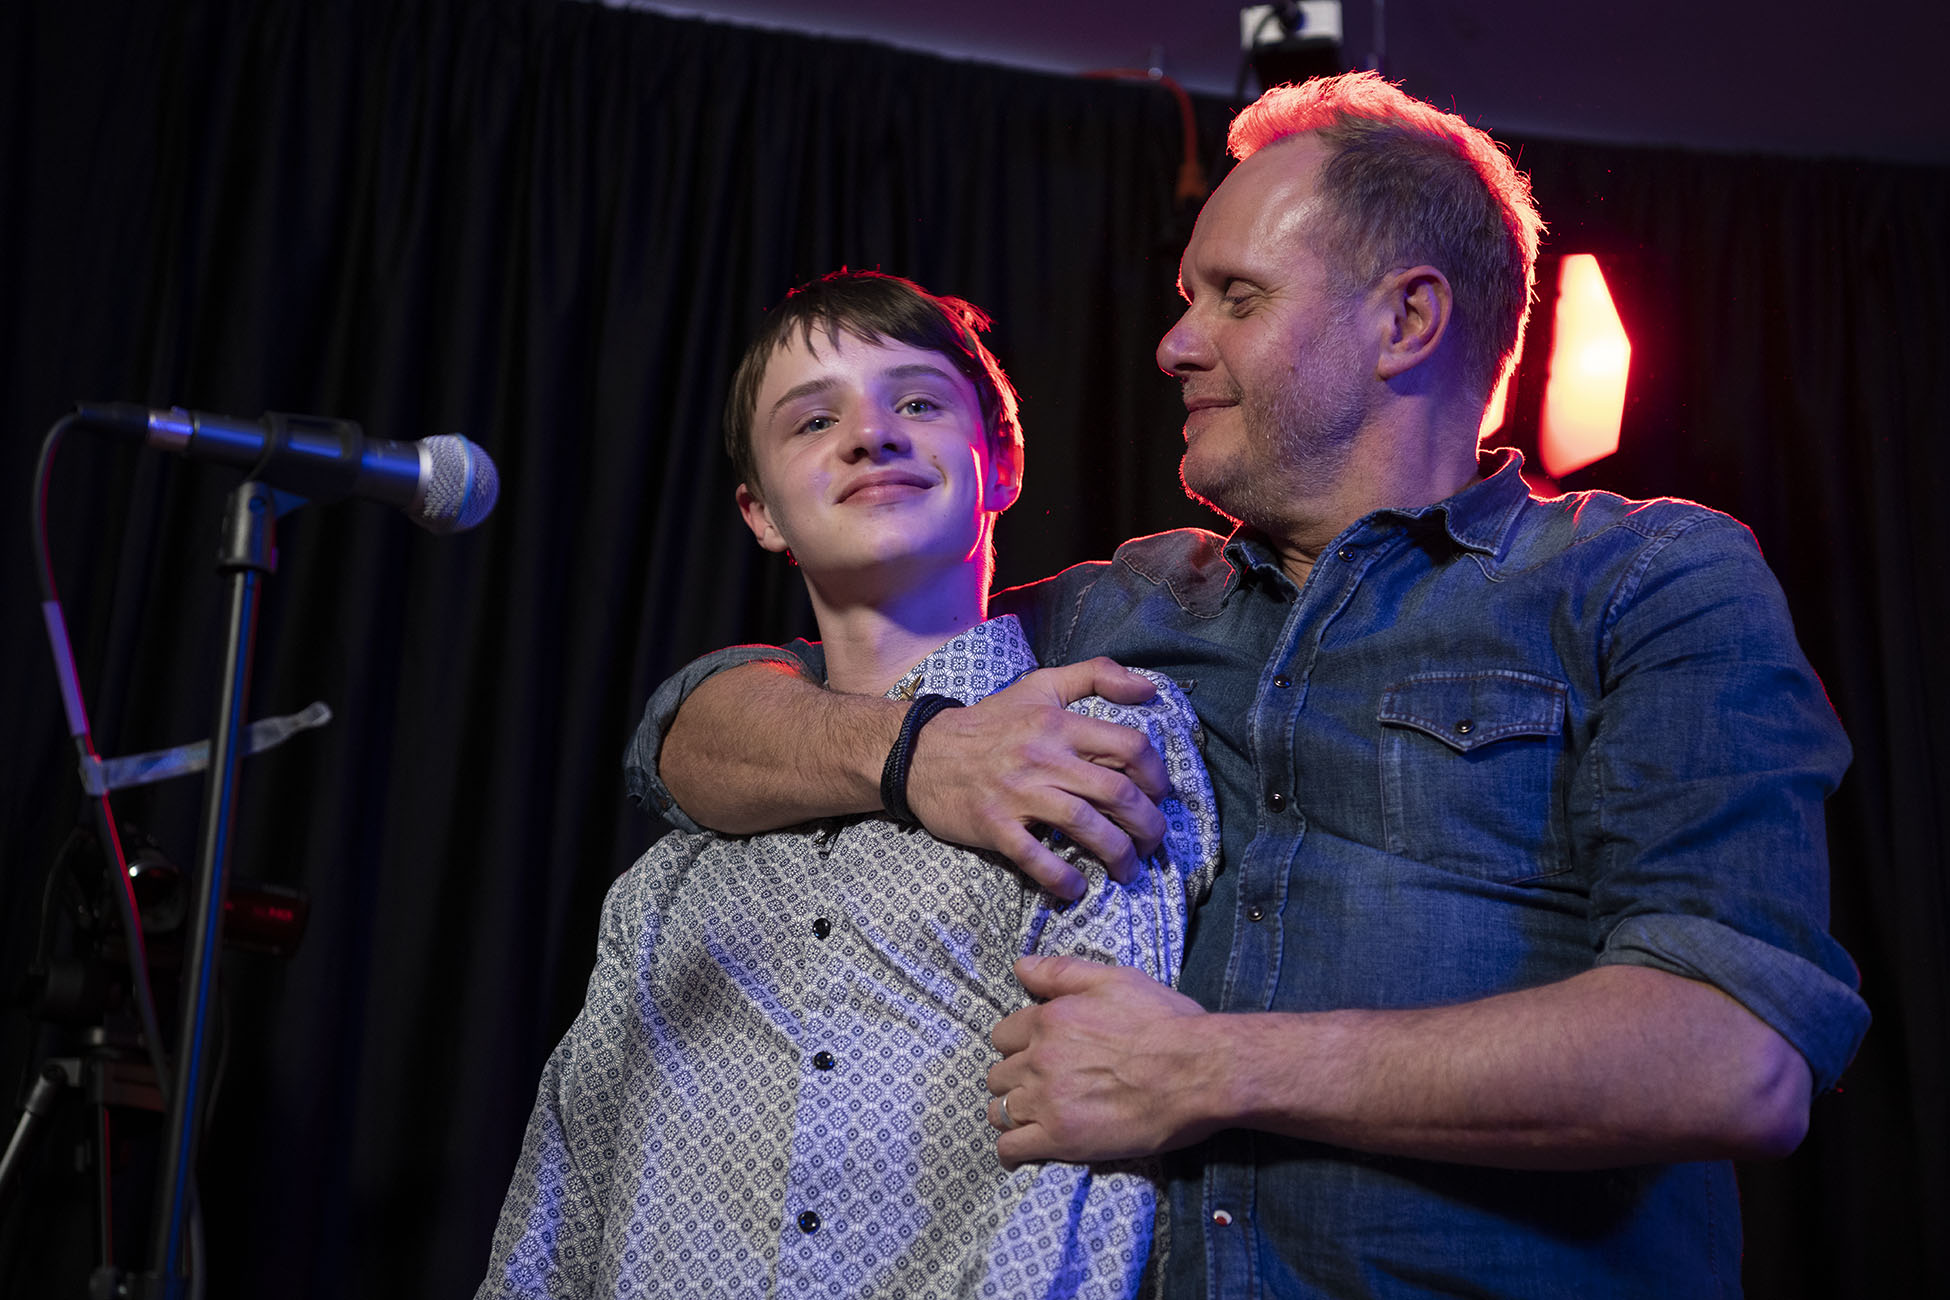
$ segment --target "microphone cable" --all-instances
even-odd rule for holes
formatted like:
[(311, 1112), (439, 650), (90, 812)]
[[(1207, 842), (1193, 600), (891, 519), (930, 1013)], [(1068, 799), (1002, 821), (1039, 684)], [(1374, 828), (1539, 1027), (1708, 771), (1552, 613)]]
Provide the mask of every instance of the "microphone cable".
[[(65, 435), (84, 421), (72, 411), (55, 422), (44, 438), (36, 464), (29, 518), (36, 573), (42, 595), (42, 610), (69, 731), (74, 742), (81, 771), (98, 770), (101, 761), (93, 743), (49, 553), (46, 523), (48, 491), (55, 457)], [(130, 967), (130, 989), (135, 1002), (145, 1046), (165, 1115), (172, 1105), (173, 1080), (156, 1009), (139, 904), (105, 782), (99, 794), (89, 794), (84, 780), (84, 793), (90, 800), (100, 843), (116, 878), (108, 892), (114, 899)], [(201, 1297), (204, 1289), (204, 1237), (199, 1194), (194, 1177), (189, 1180), (187, 1263), (192, 1297)], [(161, 1269), (162, 1261), (151, 1261), (151, 1268)], [(104, 1149), (98, 1157), (106, 1161), (110, 1154)]]

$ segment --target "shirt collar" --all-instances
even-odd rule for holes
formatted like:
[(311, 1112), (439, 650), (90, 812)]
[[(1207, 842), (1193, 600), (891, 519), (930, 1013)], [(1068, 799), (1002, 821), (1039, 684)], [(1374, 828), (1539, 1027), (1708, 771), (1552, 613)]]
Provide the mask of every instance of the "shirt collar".
[[(1341, 535), (1345, 539), (1371, 521), (1387, 518), (1407, 522), (1428, 519), (1439, 523), (1448, 537), (1461, 549), (1500, 558), (1529, 499), (1529, 488), (1522, 478), (1523, 458), (1516, 449), (1502, 448), (1487, 452), (1482, 478), (1442, 501), (1416, 508), (1383, 508), (1363, 517)], [(1271, 544), (1260, 534), (1242, 524), (1227, 540), (1223, 552), (1237, 574), (1257, 573), (1291, 585)]]
[(1522, 453), (1508, 447), (1487, 452), (1484, 477), (1447, 499), (1418, 509), (1376, 511), (1406, 520), (1438, 519), (1447, 535), (1461, 549), (1493, 557), (1501, 557), (1529, 500), (1529, 488), (1522, 478)]
[(923, 694), (940, 694), (969, 705), (999, 690), (1038, 665), (1016, 617), (1006, 614), (969, 628), (928, 654), (886, 694), (891, 698), (913, 699)]

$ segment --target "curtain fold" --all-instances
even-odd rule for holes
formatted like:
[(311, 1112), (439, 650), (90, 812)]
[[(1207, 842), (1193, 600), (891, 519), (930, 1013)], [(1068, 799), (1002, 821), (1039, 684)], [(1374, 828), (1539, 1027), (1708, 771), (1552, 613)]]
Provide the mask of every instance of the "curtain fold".
[(1950, 589), (1930, 539), (1950, 473), (1950, 331), (1936, 312), (1913, 309), (1950, 291), (1950, 170), (1713, 155), (1530, 141), (1523, 149), (1557, 253), (1595, 251), (1611, 270), (1635, 350), (1621, 453), (1565, 480), (1565, 486), (1689, 496), (1733, 514), (1752, 527), (1788, 596), (1800, 637), (1853, 741), (1854, 765), (1828, 807), (1833, 931), (1856, 958), (1875, 1022), (1839, 1094), (1817, 1099), (1809, 1140), (1791, 1161), (1743, 1170), (1747, 1283), (1755, 1296), (1922, 1293), (1950, 1285), (1950, 1250), (1928, 1226), (1950, 1201), (1950, 1119), (1938, 1101), (1950, 1087), (1950, 949), (1946, 867), (1950, 865), (1950, 756), (1942, 743), (1950, 699), (1933, 657), (1950, 633)]
[[(24, 0), (0, 13), (0, 376), (0, 479), (23, 515), (39, 433), (77, 398), (343, 415), (384, 439), (460, 430), (490, 449), (505, 484), (497, 512), (476, 532), (435, 540), (371, 504), (311, 507), (284, 518), (260, 628), (252, 717), (328, 701), (337, 720), (245, 765), (234, 870), (309, 891), (311, 926), (296, 960), (231, 959), (226, 1066), (203, 1165), (213, 1296), (468, 1295), (477, 1280), (542, 1060), (581, 1001), (603, 891), (662, 828), (623, 804), (617, 759), (653, 684), (697, 651), (811, 627), (797, 575), (753, 546), (735, 514), (716, 421), (730, 370), (763, 309), (795, 281), (841, 265), (877, 267), (971, 299), (995, 314), (994, 348), (1024, 391), (1027, 491), (999, 532), (1002, 582), (1034, 578), (1140, 532), (1214, 521), (1177, 491), (1180, 409), (1151, 352), (1176, 310), (1178, 110), (1156, 87), (1034, 75), (872, 46), (548, 1)], [(1751, 1293), (1814, 1296), (1950, 1280), (1932, 1224), (1950, 1213), (1946, 1162), (1945, 735), (1950, 707), (1928, 653), (1950, 634), (1950, 599), (1925, 531), (1950, 479), (1945, 421), (1950, 171), (1524, 141), (1555, 251), (1609, 255), (1636, 353), (1624, 451), (1566, 483), (1697, 498), (1749, 521), (1783, 580), (1807, 647), (1856, 743), (1856, 766), (1831, 808), (1836, 931), (1860, 961), (1877, 1022), (1841, 1095), (1821, 1100), (1804, 1150), (1746, 1178)], [(212, 708), (219, 586), (209, 564), (221, 499), (234, 475), (76, 436), (57, 462), (49, 528), (100, 749), (114, 755), (202, 737)], [(0, 927), (9, 982), (32, 955), (43, 875), (79, 809), (21, 524), (1, 547)], [(0, 1228), (0, 1269), (35, 1279), (89, 1251), (57, 1226), (87, 1204), (73, 1175)], [(195, 853), (196, 781), (125, 794), (117, 805), (187, 867)], [(0, 1024), (10, 1085), (36, 1047), (16, 1012)], [(1229, 108), (1199, 100), (1200, 152), (1216, 157)]]

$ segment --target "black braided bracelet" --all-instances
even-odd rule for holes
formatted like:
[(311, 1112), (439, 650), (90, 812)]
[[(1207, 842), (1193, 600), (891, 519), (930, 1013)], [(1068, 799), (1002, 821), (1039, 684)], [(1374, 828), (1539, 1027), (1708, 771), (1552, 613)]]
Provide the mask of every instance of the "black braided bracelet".
[(897, 739), (890, 751), (883, 767), (880, 788), (881, 799), (886, 812), (897, 821), (909, 825), (920, 824), (907, 802), (907, 786), (916, 738), (921, 727), (943, 710), (962, 706), (960, 701), (938, 694), (924, 694), (915, 699), (905, 716)]

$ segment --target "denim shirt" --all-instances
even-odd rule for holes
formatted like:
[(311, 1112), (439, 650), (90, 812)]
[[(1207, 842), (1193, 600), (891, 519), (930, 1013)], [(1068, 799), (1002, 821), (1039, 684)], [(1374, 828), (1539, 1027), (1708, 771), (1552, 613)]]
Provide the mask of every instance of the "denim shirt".
[[(1174, 676), (1199, 712), (1221, 816), (1222, 869), (1193, 926), (1181, 988), (1209, 1009), (1228, 1011), (1423, 1008), (1547, 984), (1609, 962), (1644, 965), (1712, 983), (1744, 1004), (1807, 1057), (1818, 1090), (1832, 1086), (1867, 1026), (1852, 963), (1828, 935), (1823, 803), (1848, 763), (1848, 743), (1796, 641), (1781, 592), (1743, 525), (1695, 504), (1588, 493), (1534, 500), (1511, 452), (1485, 478), (1433, 507), (1378, 511), (1349, 526), (1296, 588), (1260, 539), (1185, 530), (1127, 542), (1114, 557), (996, 597), (993, 611), (1017, 613), (1045, 664), (1104, 654)], [(1738, 1295), (1740, 1234), (1733, 1170), (1725, 1161), (1570, 1173), (1510, 1171), (1372, 1155), (1257, 1131), (1227, 1130), (1174, 1158), (1169, 1296)], [(652, 770), (657, 740), (685, 690), (713, 668), (764, 653), (748, 650), (689, 668), (660, 692), (631, 751), (632, 784), (659, 809), (670, 805)]]

